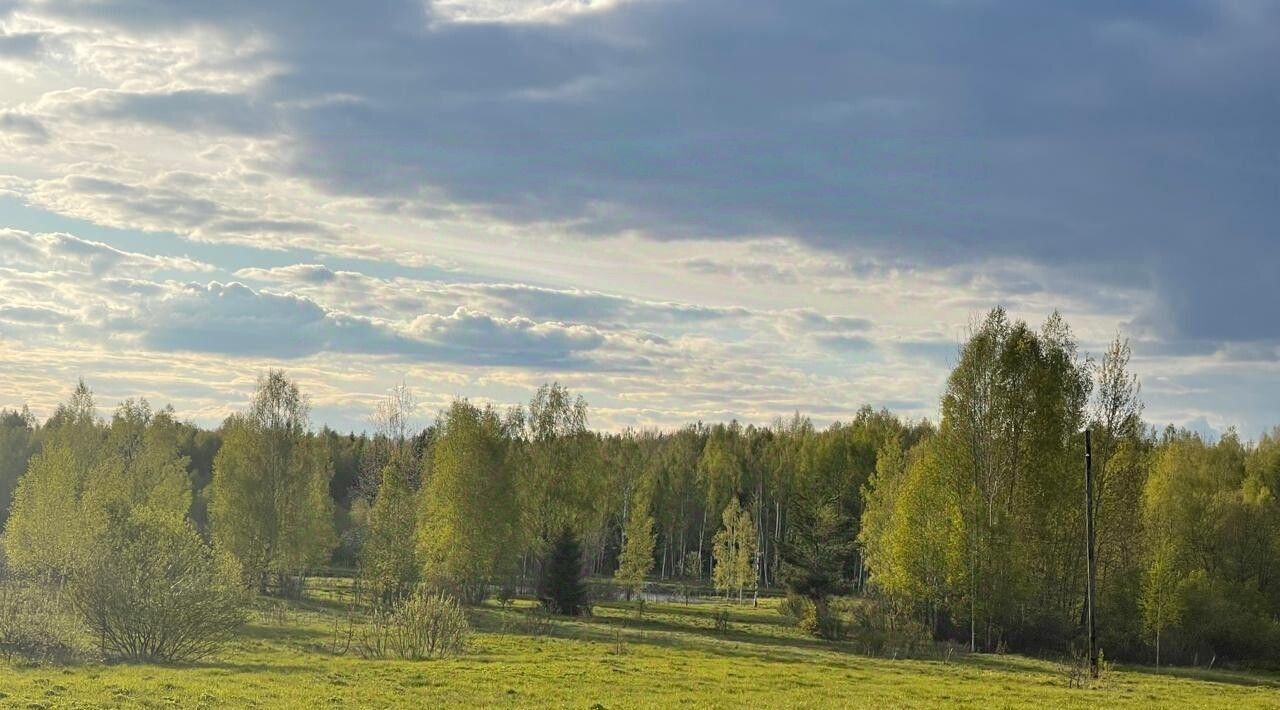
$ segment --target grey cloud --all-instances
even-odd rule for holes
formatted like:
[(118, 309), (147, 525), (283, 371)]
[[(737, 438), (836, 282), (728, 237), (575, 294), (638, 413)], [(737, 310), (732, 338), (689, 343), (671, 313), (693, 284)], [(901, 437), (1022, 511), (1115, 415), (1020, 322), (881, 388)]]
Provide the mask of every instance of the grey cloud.
[(813, 337), (822, 345), (835, 350), (845, 352), (867, 352), (875, 349), (875, 344), (868, 338), (863, 336), (851, 335), (820, 334)]
[(948, 367), (953, 366), (958, 359), (960, 345), (959, 341), (935, 340), (908, 340), (894, 343), (893, 347), (905, 355), (923, 359), (935, 365)]
[(476, 292), (501, 301), (511, 310), (535, 318), (578, 321), (584, 320), (642, 322), (696, 323), (743, 316), (747, 313), (744, 309), (719, 308), (687, 304), (644, 301), (591, 291), (550, 289), (517, 284), (481, 284), (469, 287)]
[(861, 317), (825, 315), (811, 309), (798, 309), (785, 312), (786, 315), (807, 329), (814, 330), (863, 331), (871, 328), (874, 324), (872, 320)]
[(309, 219), (280, 218), (238, 206), (223, 204), (190, 189), (194, 183), (189, 179), (169, 173), (154, 182), (129, 182), (96, 175), (70, 174), (59, 179), (42, 181), (35, 194), (37, 200), (54, 208), (80, 208), (86, 197), (92, 198), (94, 216), (98, 218), (104, 213), (116, 219), (149, 229), (168, 231), (179, 228), (197, 240), (210, 241), (214, 240), (235, 241), (268, 248), (305, 243), (310, 246), (333, 245), (339, 237), (338, 231), (328, 225)]
[(694, 273), (712, 275), (733, 276), (754, 282), (782, 283), (791, 284), (800, 280), (794, 268), (761, 261), (722, 261), (704, 257), (695, 257), (674, 262), (676, 266)]
[(71, 317), (60, 311), (39, 306), (19, 305), (0, 305), (0, 320), (26, 325), (56, 325), (69, 321)]
[(314, 301), (296, 295), (254, 290), (242, 284), (213, 282), (206, 285), (187, 284), (138, 316), (142, 344), (151, 349), (252, 356), (298, 358), (326, 352), (391, 356), (403, 359), (497, 366), (555, 366), (570, 369), (594, 369), (599, 366), (585, 355), (604, 346), (604, 336), (593, 328), (519, 318), (505, 319), (462, 308), (448, 315), (424, 314), (407, 324), (356, 316), (326, 309)]
[(176, 130), (224, 132), (248, 135), (262, 135), (271, 130), (274, 124), (270, 106), (257, 106), (252, 97), (242, 94), (195, 89), (180, 89), (169, 91), (134, 92), (110, 90), (99, 90), (91, 92), (70, 106), (76, 115), (114, 120), (134, 121), (165, 126)]
[(41, 144), (48, 142), (49, 134), (44, 124), (38, 119), (32, 116), (13, 112), (0, 112), (0, 134), (7, 134), (17, 136), (32, 143)]
[(354, 271), (336, 271), (319, 264), (298, 264), (268, 269), (251, 268), (239, 270), (236, 277), (260, 283), (277, 284), (287, 288), (321, 288), (326, 296), (352, 300), (352, 308), (391, 312), (430, 308), (440, 311), (476, 306), (488, 311), (540, 321), (588, 322), (599, 325), (621, 327), (636, 324), (694, 325), (746, 317), (751, 313), (744, 308), (722, 308), (682, 303), (649, 301), (593, 291), (573, 289), (555, 289), (516, 283), (479, 283), (423, 281), (406, 279), (383, 280)]
[(559, 323), (539, 323), (526, 318), (504, 319), (462, 308), (447, 316), (424, 315), (410, 323), (409, 332), (448, 351), (456, 352), (460, 358), (494, 363), (541, 366), (568, 361), (575, 352), (595, 350), (603, 345), (604, 337), (598, 330), (585, 326), (569, 326)]
[[(1280, 299), (1280, 260), (1274, 257), (1280, 205), (1274, 198), (1280, 70), (1280, 8), (1272, 4), (1201, 0), (1047, 3), (914, 1), (878, 3), (713, 0), (632, 4), (540, 25), (442, 22), (421, 0), (336, 3), (54, 2), (25, 7), (24, 11), (136, 31), (213, 27), (233, 36), (253, 29), (271, 37), (267, 58), (283, 67), (247, 97), (184, 92), (112, 98), (104, 110), (194, 130), (284, 131), (291, 139), (284, 165), (335, 193), (413, 200), (424, 186), (512, 221), (564, 220), (587, 233), (640, 230), (654, 237), (730, 238), (781, 233), (837, 253), (883, 252), (925, 264), (979, 263), (998, 255), (1071, 268), (1086, 285), (1141, 284), (1155, 293), (1147, 316), (1165, 338), (1252, 341), (1280, 336), (1280, 324), (1264, 306)], [(1036, 284), (1011, 282), (1003, 285), (1024, 292)]]
[(1280, 362), (1280, 342), (1274, 341), (1269, 342), (1255, 341), (1256, 342), (1228, 343), (1222, 346), (1218, 352), (1218, 356), (1230, 362), (1248, 362), (1271, 363)]
[(193, 284), (165, 297), (139, 325), (146, 330), (142, 342), (151, 349), (288, 357), (297, 357), (316, 353), (325, 348), (331, 325), (324, 310), (311, 301), (293, 296), (258, 293), (238, 283), (224, 284), (215, 282), (205, 286)]
[(45, 35), (38, 32), (6, 33), (0, 31), (0, 58), (24, 60), (34, 60), (43, 52)]

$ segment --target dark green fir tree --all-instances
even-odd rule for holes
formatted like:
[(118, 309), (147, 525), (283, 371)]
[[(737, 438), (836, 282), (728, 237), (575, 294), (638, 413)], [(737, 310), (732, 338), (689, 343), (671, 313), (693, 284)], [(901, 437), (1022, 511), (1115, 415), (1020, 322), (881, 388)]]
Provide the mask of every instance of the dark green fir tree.
[(571, 529), (565, 527), (555, 540), (547, 560), (543, 567), (538, 590), (538, 598), (544, 607), (554, 613), (573, 616), (589, 614), (590, 608), (587, 591), (582, 575), (582, 554), (580, 544)]

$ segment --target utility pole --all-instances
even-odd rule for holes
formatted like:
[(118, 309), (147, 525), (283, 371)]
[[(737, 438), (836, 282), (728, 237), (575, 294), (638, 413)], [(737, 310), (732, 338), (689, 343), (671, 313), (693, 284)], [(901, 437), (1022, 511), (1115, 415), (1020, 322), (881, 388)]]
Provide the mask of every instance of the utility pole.
[(1091, 446), (1091, 432), (1086, 428), (1085, 435), (1085, 490), (1087, 553), (1087, 594), (1086, 601), (1087, 651), (1091, 677), (1097, 678), (1099, 669), (1097, 661), (1095, 627), (1096, 568), (1092, 465)]

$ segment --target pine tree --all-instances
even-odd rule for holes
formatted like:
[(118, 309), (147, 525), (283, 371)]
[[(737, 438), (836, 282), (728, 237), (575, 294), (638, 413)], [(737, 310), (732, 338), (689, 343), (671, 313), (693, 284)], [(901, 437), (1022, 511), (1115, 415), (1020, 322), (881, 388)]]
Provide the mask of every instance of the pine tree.
[(582, 553), (580, 544), (572, 530), (566, 526), (554, 541), (548, 558), (543, 567), (538, 592), (538, 597), (543, 606), (554, 613), (573, 616), (586, 614), (590, 611), (587, 592), (582, 576)]

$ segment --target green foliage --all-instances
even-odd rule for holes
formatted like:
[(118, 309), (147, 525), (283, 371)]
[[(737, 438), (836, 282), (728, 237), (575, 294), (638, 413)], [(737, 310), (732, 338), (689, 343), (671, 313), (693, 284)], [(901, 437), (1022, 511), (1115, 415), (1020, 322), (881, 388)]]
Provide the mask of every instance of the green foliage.
[(866, 538), (876, 584), (932, 619), (944, 607), (969, 625), (971, 639), (991, 649), (1005, 641), (1024, 644), (1061, 643), (1077, 625), (1083, 590), (1078, 558), (1083, 494), (1079, 465), (1082, 455), (1079, 439), (1091, 386), (1088, 366), (1079, 357), (1068, 327), (1056, 313), (1036, 332), (994, 309), (961, 350), (960, 360), (948, 379), (938, 433), (913, 451), (906, 466), (877, 476), (877, 483), (888, 483), (893, 490), (874, 494)]
[(935, 437), (921, 443), (912, 451), (892, 513), (892, 521), (882, 540), (884, 556), (875, 578), (878, 585), (892, 599), (909, 604), (919, 610), (931, 628), (937, 627), (939, 614), (954, 591), (954, 580), (965, 578), (967, 555), (963, 517), (955, 497), (951, 496), (946, 480), (946, 464), (940, 439)]
[(245, 592), (239, 584), (239, 573), (230, 557), (214, 555), (189, 522), (167, 511), (139, 507), (124, 520), (113, 522), (109, 530), (95, 542), (84, 565), (73, 575), (69, 588), (71, 600), (107, 656), (126, 660), (176, 662), (197, 660), (211, 654), (235, 634), (245, 615)]
[(933, 648), (932, 631), (917, 618), (886, 599), (869, 600), (841, 600), (850, 602), (842, 605), (841, 613), (829, 612), (835, 619), (834, 623), (842, 625), (841, 631), (851, 639), (861, 653), (898, 658), (907, 657), (918, 657)]
[(30, 469), (18, 484), (4, 538), (7, 565), (14, 573), (27, 577), (49, 580), (64, 580), (86, 555), (85, 541), (92, 539), (100, 525), (99, 521), (87, 515), (81, 504), (80, 492), (83, 488), (85, 473), (79, 469), (73, 448), (63, 441), (51, 441), (31, 460)]
[(7, 661), (20, 660), (28, 662), (64, 662), (76, 655), (75, 630), (66, 620), (57, 602), (58, 597), (49, 588), (9, 581), (0, 583), (0, 656)]
[(548, 558), (544, 563), (538, 587), (538, 598), (544, 608), (553, 613), (569, 616), (590, 614), (590, 604), (586, 587), (582, 574), (582, 562), (581, 547), (571, 528), (565, 527), (553, 542)]
[(757, 576), (755, 571), (758, 531), (750, 512), (734, 498), (724, 510), (722, 517), (722, 526), (713, 540), (713, 556), (715, 563), (713, 578), (715, 588), (727, 596), (735, 590), (740, 601), (743, 597), (744, 590), (757, 588)]
[[(783, 586), (810, 599), (794, 616), (817, 634), (833, 635), (824, 619), (854, 622), (835, 594), (870, 595), (888, 633), (911, 625), (985, 649), (1063, 650), (1080, 644), (1083, 593), (1082, 428), (1093, 433), (1100, 634), (1112, 656), (1177, 662), (1214, 659), (1253, 663), (1278, 656), (1280, 607), (1280, 430), (1250, 445), (1231, 433), (1212, 445), (1184, 432), (1148, 432), (1126, 342), (1117, 338), (1096, 365), (1080, 357), (1070, 331), (1056, 314), (1036, 331), (996, 310), (975, 328), (950, 376), (937, 427), (864, 408), (852, 419), (820, 429), (799, 415), (773, 425), (695, 424), (673, 432), (598, 434), (587, 429), (587, 404), (557, 384), (542, 387), (526, 409), (503, 414), (455, 402), (436, 425), (414, 435), (405, 423), (412, 404), (404, 387), (380, 407), (373, 436), (308, 431), (307, 404), (295, 385), (274, 371), (263, 378), (249, 412), (230, 418), (219, 432), (204, 432), (142, 402), (126, 401), (106, 425), (97, 419), (92, 393), (82, 383), (44, 426), (15, 413), (0, 414), (0, 497), (18, 460), (29, 470), (16, 485), (5, 545), (14, 573), (55, 581), (73, 578), (105, 536), (143, 507), (202, 520), (208, 504), (211, 538), (236, 557), (259, 589), (319, 565), (354, 566), (383, 601), (397, 600), (423, 580), (474, 604), (495, 586), (524, 591), (530, 573), (550, 572), (556, 535), (568, 528), (576, 546), (575, 575), (610, 576), (634, 591), (648, 579), (677, 580), (686, 595), (710, 576), (723, 594)], [(335, 524), (343, 534), (343, 548), (329, 557)]]
[(384, 468), (383, 479), (368, 517), (368, 527), (360, 555), (360, 575), (367, 588), (380, 598), (389, 599), (402, 596), (420, 580), (421, 564), (417, 554), (417, 546), (412, 542), (417, 536), (418, 502), (417, 494), (401, 466), (392, 463)]
[(487, 586), (500, 576), (510, 571), (516, 552), (518, 510), (516, 503), (509, 433), (515, 422), (504, 421), (493, 408), (481, 409), (464, 400), (455, 400), (437, 425), (438, 437), (431, 456), (431, 472), (425, 484), (418, 545), (427, 580), (456, 590), (465, 601), (477, 603), (483, 599)]
[(187, 515), (191, 504), (190, 482), (187, 475), (188, 458), (179, 455), (177, 426), (170, 408), (154, 414), (146, 401), (125, 400), (116, 412), (108, 430), (104, 448), (90, 472), (85, 491), (85, 501), (87, 505), (101, 510), (112, 519), (126, 517), (132, 508), (144, 506), (182, 516)]
[(815, 501), (803, 500), (795, 507), (787, 539), (780, 547), (782, 562), (778, 577), (791, 593), (805, 596), (813, 602), (821, 603), (826, 597), (845, 592), (849, 587), (849, 576), (857, 555), (853, 521), (842, 514), (836, 501), (829, 499)]
[(214, 544), (234, 555), (249, 579), (265, 592), (271, 574), (280, 577), (300, 572), (313, 565), (323, 563), (334, 544), (332, 501), (327, 490), (331, 471), (323, 442), (308, 434), (308, 405), (296, 386), (279, 371), (271, 371), (260, 379), (248, 413), (231, 417), (224, 426), (224, 442), (216, 458), (210, 497), (210, 517)]
[(737, 498), (744, 474), (742, 462), (734, 449), (735, 439), (732, 429), (717, 428), (709, 437), (698, 462), (698, 475), (706, 487), (709, 510), (722, 510)]
[(843, 635), (843, 626), (838, 616), (832, 612), (825, 598), (817, 602), (811, 602), (807, 605), (797, 623), (797, 628), (806, 635), (833, 640), (840, 640)]
[(631, 592), (637, 592), (641, 590), (647, 577), (654, 567), (654, 551), (655, 547), (654, 520), (649, 508), (648, 495), (635, 495), (625, 528), (619, 566), (614, 576), (616, 580)]
[(888, 546), (888, 534), (895, 522), (895, 507), (906, 469), (906, 456), (899, 441), (891, 440), (883, 443), (878, 453), (876, 468), (861, 492), (864, 504), (858, 536), (858, 543), (867, 565), (878, 575), (880, 570), (887, 570), (893, 567)]
[(119, 407), (104, 435), (94, 417), (91, 394), (82, 382), (68, 403), (61, 406), (48, 428), (51, 433), (42, 452), (31, 459), (29, 470), (15, 492), (5, 543), (9, 564), (17, 574), (49, 580), (64, 581), (86, 557), (90, 548), (111, 522), (128, 516), (133, 507), (146, 506), (181, 516), (186, 515), (191, 501), (185, 458), (177, 453), (173, 415), (168, 409), (154, 415), (146, 401), (128, 400)]
[(1211, 447), (1197, 436), (1184, 433), (1170, 433), (1155, 455), (1144, 496), (1143, 523), (1145, 534), (1146, 566), (1140, 599), (1145, 629), (1152, 637), (1157, 663), (1170, 657), (1183, 662), (1196, 657), (1265, 658), (1280, 653), (1280, 625), (1276, 620), (1276, 570), (1280, 565), (1275, 536), (1276, 524), (1273, 498), (1274, 442), (1268, 438), (1250, 452), (1231, 433)]
[(20, 411), (0, 409), (0, 530), (4, 527), (18, 482), (27, 469), (29, 459), (37, 450), (35, 418), (27, 408), (23, 407)]
[(587, 427), (587, 404), (582, 397), (573, 398), (565, 387), (556, 383), (539, 388), (529, 405), (527, 417), (524, 422), (526, 444), (523, 450), (518, 483), (525, 534), (537, 553), (541, 553), (554, 537), (566, 526), (572, 527), (580, 536), (589, 526), (589, 522), (598, 518), (597, 502), (601, 493), (600, 456), (598, 440)]
[(798, 594), (789, 592), (778, 605), (778, 610), (780, 615), (793, 624), (797, 624), (808, 615), (813, 603), (809, 598)]

